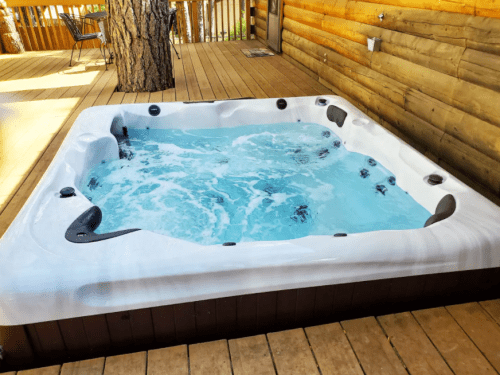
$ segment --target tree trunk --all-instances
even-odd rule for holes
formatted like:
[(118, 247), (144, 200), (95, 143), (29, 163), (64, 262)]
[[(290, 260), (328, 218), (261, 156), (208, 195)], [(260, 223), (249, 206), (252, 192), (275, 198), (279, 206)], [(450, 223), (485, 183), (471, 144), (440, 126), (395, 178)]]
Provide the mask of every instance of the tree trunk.
[(204, 1), (202, 0), (197, 2), (198, 23), (197, 27), (198, 27), (199, 42), (200, 41), (205, 41), (204, 23), (203, 14), (203, 5)]
[(1, 40), (0, 50), (2, 49), (2, 45), (6, 53), (10, 53), (14, 54), (21, 53), (25, 52), (24, 46), (16, 29), (12, 13), (8, 10), (6, 2), (4, 0), (0, 0), (0, 42)]
[(111, 38), (115, 51), (118, 80), (118, 91), (133, 92), (161, 91), (174, 86), (170, 46), (167, 26), (168, 20), (168, 1), (156, 0), (107, 0), (107, 5), (109, 16), (109, 23)]

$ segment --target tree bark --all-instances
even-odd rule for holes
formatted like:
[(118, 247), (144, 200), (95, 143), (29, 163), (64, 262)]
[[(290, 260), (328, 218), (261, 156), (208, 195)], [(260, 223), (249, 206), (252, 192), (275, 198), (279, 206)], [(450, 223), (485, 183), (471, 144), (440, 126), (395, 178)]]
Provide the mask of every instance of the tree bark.
[(110, 33), (116, 56), (116, 63), (118, 79), (118, 91), (133, 92), (161, 91), (174, 86), (172, 70), (172, 64), (167, 25), (168, 19), (168, 1), (156, 0), (107, 0)]
[(198, 1), (197, 4), (198, 22), (198, 26), (197, 24), (198, 29), (199, 41), (205, 41), (205, 36), (204, 25), (205, 21), (203, 18), (203, 1)]
[(21, 53), (25, 52), (24, 46), (18, 33), (15, 27), (14, 20), (11, 12), (8, 10), (6, 2), (4, 0), (0, 0), (0, 42), (1, 40), (0, 50), (2, 49), (2, 45), (6, 53), (10, 53), (14, 54)]

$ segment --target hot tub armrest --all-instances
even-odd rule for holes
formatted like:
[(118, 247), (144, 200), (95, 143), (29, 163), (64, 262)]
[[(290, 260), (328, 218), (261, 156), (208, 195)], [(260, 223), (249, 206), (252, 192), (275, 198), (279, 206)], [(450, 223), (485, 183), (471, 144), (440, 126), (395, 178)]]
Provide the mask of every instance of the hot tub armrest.
[(130, 229), (113, 232), (102, 234), (96, 234), (94, 232), (100, 224), (102, 219), (102, 212), (98, 206), (93, 206), (80, 215), (68, 228), (65, 235), (65, 239), (73, 243), (88, 243), (105, 240), (140, 230), (141, 229)]

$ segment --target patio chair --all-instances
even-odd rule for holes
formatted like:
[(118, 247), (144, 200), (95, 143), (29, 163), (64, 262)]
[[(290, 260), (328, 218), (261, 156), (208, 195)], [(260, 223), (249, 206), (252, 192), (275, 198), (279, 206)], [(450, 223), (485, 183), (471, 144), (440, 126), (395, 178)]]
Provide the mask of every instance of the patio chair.
[[(168, 30), (168, 34), (170, 34), (170, 29), (171, 31), (173, 27), (174, 34), (177, 30), (177, 26), (176, 17), (177, 8), (170, 8), (169, 11), (169, 17), (167, 25)], [(173, 43), (172, 39), (168, 38), (178, 58), (179, 60), (180, 58), (180, 57)]]
[(105, 64), (105, 68), (107, 71), (107, 63), (105, 51), (105, 47), (103, 47), (103, 42), (100, 32), (83, 34), (80, 30), (77, 25), (82, 24), (86, 21), (82, 19), (75, 19), (72, 15), (65, 13), (59, 13), (60, 16), (66, 25), (75, 43), (74, 44), (72, 50), (69, 67), (73, 66), (72, 65), (72, 58), (74, 49), (78, 42), (81, 42), (80, 51), (78, 59), (79, 61), (81, 54), (81, 49), (84, 41), (96, 39), (100, 40), (100, 51), (103, 56)]

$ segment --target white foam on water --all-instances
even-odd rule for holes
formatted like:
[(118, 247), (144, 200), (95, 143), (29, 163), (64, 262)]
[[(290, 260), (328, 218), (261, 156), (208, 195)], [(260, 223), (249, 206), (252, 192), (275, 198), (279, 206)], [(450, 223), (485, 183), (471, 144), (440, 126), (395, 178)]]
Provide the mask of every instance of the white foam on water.
[[(368, 157), (347, 151), (343, 146), (333, 145), (338, 139), (334, 133), (319, 125), (293, 123), (262, 126), (258, 125), (226, 129), (168, 130), (141, 130), (129, 129), (129, 144), (123, 143), (130, 158), (110, 161), (93, 168), (83, 180), (81, 191), (103, 210), (103, 222), (98, 229), (99, 233), (135, 227), (207, 245), (232, 241), (282, 240), (301, 237), (311, 234), (331, 234), (340, 231), (349, 232), (390, 229), (397, 223), (406, 229), (421, 227), (430, 214), (399, 188), (388, 184), (387, 177), (393, 175), (378, 163), (375, 167)], [(386, 186), (384, 195), (375, 188), (377, 184)], [(359, 173), (363, 169), (369, 170), (369, 176), (362, 178)]]

